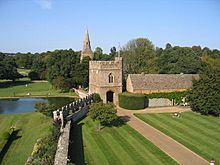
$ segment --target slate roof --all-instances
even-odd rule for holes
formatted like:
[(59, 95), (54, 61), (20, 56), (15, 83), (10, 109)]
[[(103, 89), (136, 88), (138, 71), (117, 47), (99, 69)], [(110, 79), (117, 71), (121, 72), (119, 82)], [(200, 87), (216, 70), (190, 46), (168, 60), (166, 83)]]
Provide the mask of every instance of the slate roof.
[(152, 90), (156, 90), (177, 89), (187, 89), (192, 87), (192, 80), (194, 79), (198, 79), (200, 75), (196, 74), (129, 74), (131, 80), (131, 84), (132, 84), (134, 91), (135, 89)]

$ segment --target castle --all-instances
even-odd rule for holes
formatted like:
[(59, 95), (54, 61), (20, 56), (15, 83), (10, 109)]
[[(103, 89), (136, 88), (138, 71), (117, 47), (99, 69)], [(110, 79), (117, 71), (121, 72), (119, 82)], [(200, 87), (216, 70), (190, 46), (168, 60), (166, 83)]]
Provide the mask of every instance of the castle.
[[(91, 49), (88, 30), (87, 30), (84, 38), (83, 45), (83, 49), (81, 55), (81, 62), (84, 57), (88, 56), (91, 60), (89, 63), (89, 94), (95, 93), (99, 94), (104, 103), (112, 102), (117, 105), (118, 101), (118, 94), (122, 92), (122, 57), (115, 57), (115, 61), (93, 61), (93, 53)], [(128, 92), (135, 93), (152, 93), (165, 92), (184, 91), (192, 87), (192, 79), (198, 79), (200, 75), (192, 74), (129, 74), (127, 79), (126, 86)]]

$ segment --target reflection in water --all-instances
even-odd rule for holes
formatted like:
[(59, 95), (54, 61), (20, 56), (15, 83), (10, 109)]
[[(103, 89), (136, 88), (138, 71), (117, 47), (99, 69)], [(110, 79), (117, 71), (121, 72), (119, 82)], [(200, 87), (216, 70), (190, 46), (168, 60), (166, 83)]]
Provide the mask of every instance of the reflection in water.
[(54, 97), (49, 98), (28, 98), (10, 99), (0, 99), (0, 114), (8, 114), (19, 113), (28, 112), (32, 112), (36, 110), (35, 108), (35, 104), (39, 102), (43, 102), (51, 104), (53, 104), (58, 108), (63, 106), (74, 101), (74, 99), (72, 98), (56, 97)]

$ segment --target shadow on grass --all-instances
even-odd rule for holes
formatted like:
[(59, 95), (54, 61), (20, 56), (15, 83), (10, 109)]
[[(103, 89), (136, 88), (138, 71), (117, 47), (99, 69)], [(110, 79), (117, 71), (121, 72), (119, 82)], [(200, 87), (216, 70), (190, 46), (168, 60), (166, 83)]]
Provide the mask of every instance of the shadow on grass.
[(5, 88), (17, 86), (24, 85), (32, 83), (31, 81), (22, 81), (18, 80), (14, 82), (12, 81), (10, 81), (0, 82), (0, 88)]
[(17, 139), (21, 138), (23, 136), (18, 136), (18, 134), (20, 131), (20, 129), (18, 130), (13, 131), (11, 135), (9, 137), (7, 142), (4, 146), (0, 153), (0, 165), (2, 161), (8, 150), (13, 142), (14, 141)]
[(82, 125), (83, 127), (84, 123), (77, 123), (77, 122), (73, 124), (72, 125), (70, 132), (70, 136), (69, 151), (68, 155), (69, 157), (69, 161), (70, 163), (74, 163), (76, 165), (83, 165), (87, 164), (85, 163), (84, 152), (83, 144), (82, 129)]

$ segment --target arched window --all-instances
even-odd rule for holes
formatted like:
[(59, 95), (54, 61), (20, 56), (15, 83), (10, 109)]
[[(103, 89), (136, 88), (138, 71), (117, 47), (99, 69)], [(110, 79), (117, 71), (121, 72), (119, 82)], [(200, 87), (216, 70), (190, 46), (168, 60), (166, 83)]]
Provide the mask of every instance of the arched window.
[(111, 72), (108, 77), (109, 79), (109, 83), (113, 83), (113, 76)]

